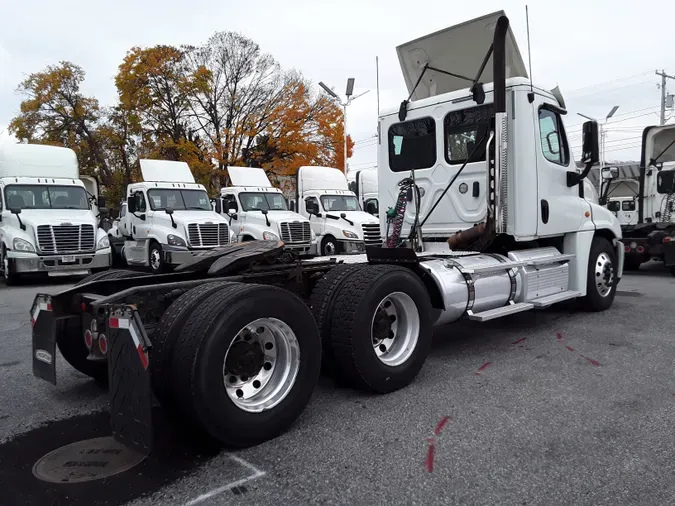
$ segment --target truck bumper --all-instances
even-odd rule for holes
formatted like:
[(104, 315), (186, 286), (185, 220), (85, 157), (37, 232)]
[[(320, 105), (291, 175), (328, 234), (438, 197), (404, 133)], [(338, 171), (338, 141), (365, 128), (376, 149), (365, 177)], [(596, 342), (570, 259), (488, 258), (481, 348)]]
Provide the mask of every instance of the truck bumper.
[(360, 254), (365, 253), (365, 241), (360, 241), (355, 240), (353, 241), (338, 241), (339, 248), (340, 254)]
[(7, 251), (7, 257), (13, 271), (20, 274), (33, 273), (47, 273), (51, 275), (57, 275), (62, 273), (71, 274), (75, 272), (88, 271), (92, 269), (101, 269), (110, 268), (112, 261), (111, 247), (103, 249), (95, 252), (97, 253), (65, 255), (49, 255), (41, 256), (35, 253), (31, 253), (12, 251)]
[(173, 265), (178, 265), (190, 262), (193, 257), (192, 251), (184, 247), (173, 246), (169, 245), (162, 245), (162, 249), (164, 256), (164, 260), (166, 264)]

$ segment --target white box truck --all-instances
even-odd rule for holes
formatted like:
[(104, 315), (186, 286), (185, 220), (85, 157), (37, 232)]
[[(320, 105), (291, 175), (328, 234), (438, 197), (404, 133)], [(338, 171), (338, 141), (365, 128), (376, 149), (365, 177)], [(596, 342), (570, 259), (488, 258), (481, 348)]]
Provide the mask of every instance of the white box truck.
[(356, 194), (363, 208), (366, 212), (375, 216), (379, 216), (378, 186), (377, 169), (358, 170), (355, 177), (356, 189)]
[(220, 198), (216, 203), (215, 210), (228, 218), (231, 228), (235, 232), (238, 241), (265, 240), (283, 241), (286, 249), (292, 250), (302, 255), (312, 254), (315, 249), (316, 237), (307, 218), (288, 209), (288, 204), (281, 190), (273, 186), (262, 168), (229, 166), (228, 170), (231, 186), (222, 188)]
[(23, 274), (45, 273), (50, 276), (65, 275), (84, 275), (98, 269), (107, 269), (111, 264), (111, 251), (106, 233), (99, 226), (99, 214), (106, 212), (104, 199), (97, 196), (98, 186), (94, 178), (81, 178), (75, 152), (68, 148), (43, 145), (21, 144), (5, 144), (0, 149), (0, 265), (7, 285), (15, 284)]
[(118, 223), (119, 230), (125, 238), (123, 250), (125, 260), (131, 266), (147, 266), (152, 273), (161, 273), (192, 259), (193, 252), (230, 244), (233, 238), (228, 221), (212, 210), (212, 204), (203, 185), (196, 183), (187, 163), (176, 161), (141, 159), (140, 164), (143, 182), (130, 184), (127, 189), (127, 205), (125, 214)]
[(379, 221), (376, 217), (363, 211), (355, 193), (348, 189), (348, 181), (344, 173), (336, 168), (317, 166), (302, 166), (297, 170), (296, 199), (300, 214), (309, 218), (313, 230), (316, 235), (318, 254), (325, 256), (330, 255), (364, 253), (366, 245), (382, 245)]

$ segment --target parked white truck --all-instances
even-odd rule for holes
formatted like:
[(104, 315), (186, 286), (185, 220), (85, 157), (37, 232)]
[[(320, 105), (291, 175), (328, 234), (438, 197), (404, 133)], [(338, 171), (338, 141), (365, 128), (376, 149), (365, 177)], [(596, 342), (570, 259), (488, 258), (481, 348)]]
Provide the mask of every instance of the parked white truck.
[(187, 163), (175, 161), (141, 159), (140, 164), (143, 182), (130, 184), (127, 189), (127, 203), (125, 214), (118, 223), (119, 230), (125, 239), (123, 249), (124, 258), (130, 266), (144, 266), (154, 273), (161, 273), (192, 259), (193, 252), (230, 244), (234, 238), (227, 220), (212, 210), (212, 205), (204, 186), (196, 183)]
[(107, 269), (111, 264), (111, 252), (106, 233), (99, 226), (99, 214), (106, 212), (104, 199), (97, 196), (98, 186), (95, 179), (79, 175), (79, 169), (75, 152), (68, 148), (42, 145), (20, 144), (5, 144), (0, 149), (0, 266), (7, 284), (15, 284), (23, 274), (44, 273), (50, 276), (67, 275), (83, 275), (98, 269)]
[(626, 258), (626, 269), (637, 270), (641, 264), (651, 260), (662, 262), (675, 276), (675, 125), (648, 126), (643, 132), (640, 164), (604, 168), (600, 175), (602, 181), (601, 202), (605, 203), (609, 209), (615, 210), (622, 227), (623, 242)]
[(228, 170), (231, 186), (222, 188), (220, 198), (215, 204), (215, 210), (228, 218), (232, 230), (236, 233), (238, 241), (242, 242), (254, 240), (280, 240), (284, 242), (285, 248), (295, 251), (302, 255), (308, 255), (315, 251), (316, 237), (307, 218), (289, 210), (287, 202), (281, 190), (272, 186), (263, 168), (229, 166)]
[[(280, 241), (254, 241), (223, 249), (221, 254), (180, 267), (174, 275), (138, 277), (120, 270), (57, 294), (37, 294), (33, 304), (33, 374), (56, 384), (55, 346), (59, 341), (84, 347), (87, 334), (97, 333), (91, 357), (99, 367), (98, 373), (110, 379), (111, 423), (114, 438), (147, 455), (153, 447), (153, 396), (194, 430), (232, 446), (251, 446), (272, 439), (288, 428), (308, 404), (319, 377), (322, 359), (335, 373), (355, 387), (382, 394), (405, 387), (419, 374), (431, 350), (434, 328), (464, 318), (482, 322), (576, 298), (585, 311), (602, 311), (611, 308), (623, 267), (622, 231), (614, 214), (582, 197), (584, 179), (599, 156), (597, 122), (583, 124), (583, 172), (576, 168), (561, 117), (566, 111), (561, 95), (531, 85), (505, 15), (498, 12), (405, 44), (398, 48), (410, 97), (398, 109), (385, 111), (379, 117), (378, 194), (381, 206), (395, 211), (380, 214), (383, 227), (391, 226), (384, 246), (367, 246), (365, 255), (340, 256), (342, 263), (323, 258), (289, 262)], [(311, 175), (318, 202), (312, 205), (312, 222), (318, 213), (331, 213), (332, 198), (356, 200), (354, 195), (327, 185), (331, 176), (313, 167), (299, 176)], [(347, 227), (344, 218), (330, 222)]]
[(317, 252), (321, 255), (349, 254), (364, 253), (366, 245), (381, 245), (382, 241), (378, 219), (363, 211), (355, 194), (348, 189), (348, 182), (344, 173), (336, 168), (316, 166), (302, 166), (297, 170), (296, 197), (300, 214), (309, 218), (312, 228), (317, 238)]

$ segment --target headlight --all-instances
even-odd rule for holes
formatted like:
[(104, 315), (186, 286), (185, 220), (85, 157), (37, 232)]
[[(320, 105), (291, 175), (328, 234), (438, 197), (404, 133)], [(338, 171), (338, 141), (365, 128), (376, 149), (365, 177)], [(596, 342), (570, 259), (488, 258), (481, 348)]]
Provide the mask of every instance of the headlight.
[(352, 239), (358, 239), (358, 235), (356, 233), (346, 230), (342, 230), (343, 233), (345, 237)]
[(169, 245), (176, 246), (181, 246), (185, 247), (186, 243), (184, 239), (179, 236), (174, 235), (170, 233), (167, 237), (167, 241)]
[(109, 240), (107, 236), (104, 236), (104, 237), (100, 239), (97, 245), (97, 248), (95, 249), (99, 250), (104, 249), (110, 247), (110, 245)]
[(15, 238), (13, 241), (13, 248), (15, 251), (28, 252), (35, 252), (34, 246), (29, 242), (23, 239), (19, 238)]
[(267, 231), (264, 231), (263, 234), (263, 239), (266, 240), (273, 241), (271, 240), (278, 241), (279, 239), (279, 237), (275, 234), (271, 232)]

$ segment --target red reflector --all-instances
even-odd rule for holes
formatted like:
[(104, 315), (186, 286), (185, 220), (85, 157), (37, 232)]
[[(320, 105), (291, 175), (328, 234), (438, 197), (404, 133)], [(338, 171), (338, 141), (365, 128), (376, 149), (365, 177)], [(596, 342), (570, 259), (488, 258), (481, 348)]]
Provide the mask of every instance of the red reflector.
[(119, 319), (116, 317), (111, 317), (109, 320), (109, 327), (114, 328), (119, 328)]
[(628, 252), (627, 253), (631, 251), (631, 248), (629, 246), (625, 246), (624, 250), (626, 251), (624, 252)]
[(637, 248), (637, 252), (639, 253), (643, 253), (644, 252), (644, 248), (642, 246), (638, 246)]
[(49, 303), (47, 305), (47, 309), (45, 310), (49, 311), (52, 311), (52, 307), (51, 303)]
[(107, 347), (108, 345), (106, 336), (104, 334), (100, 334), (99, 337), (99, 346), (101, 353), (105, 355), (107, 352)]
[(673, 239), (673, 238), (669, 236), (665, 236), (667, 237), (664, 237), (663, 241), (664, 245), (666, 243), (670, 243)]
[(91, 331), (87, 329), (84, 334), (84, 338), (85, 344), (88, 349), (92, 349), (93, 337)]
[(81, 303), (81, 309), (83, 312), (86, 311), (87, 306), (86, 305), (85, 303)]

